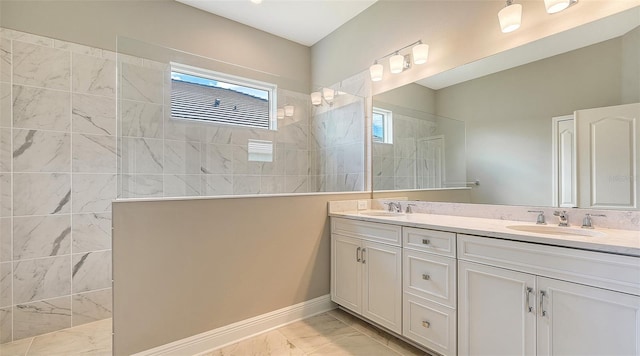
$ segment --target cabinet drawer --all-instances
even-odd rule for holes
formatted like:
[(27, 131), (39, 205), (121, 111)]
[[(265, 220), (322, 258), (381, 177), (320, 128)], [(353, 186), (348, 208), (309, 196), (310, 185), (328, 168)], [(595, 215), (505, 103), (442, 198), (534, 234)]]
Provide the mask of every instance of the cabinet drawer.
[(444, 256), (455, 257), (456, 255), (456, 234), (451, 232), (436, 231), (436, 230), (421, 229), (405, 227), (403, 230), (403, 237), (404, 247), (421, 250), (427, 252)]
[(399, 246), (401, 245), (401, 233), (402, 229), (400, 226), (378, 223), (338, 218), (331, 218), (331, 232), (334, 233), (346, 236), (356, 237), (369, 240), (387, 243)]
[(424, 298), (450, 307), (455, 309), (456, 303), (456, 264), (455, 259), (413, 250), (403, 249), (404, 259), (404, 291), (417, 295)]
[(444, 355), (456, 355), (456, 311), (441, 305), (433, 303), (408, 293), (404, 293), (403, 336), (417, 343)]
[(587, 251), (563, 247), (542, 245), (523, 242), (458, 234), (458, 259), (476, 262), (528, 273), (627, 293), (640, 296), (640, 258), (599, 252)]

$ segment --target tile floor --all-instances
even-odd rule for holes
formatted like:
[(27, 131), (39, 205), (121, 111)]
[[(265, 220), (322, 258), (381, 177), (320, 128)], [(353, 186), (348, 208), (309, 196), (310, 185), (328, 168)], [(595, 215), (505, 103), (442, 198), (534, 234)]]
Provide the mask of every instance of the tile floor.
[[(201, 355), (206, 356), (293, 355), (351, 355), (374, 356), (426, 355), (428, 354), (338, 309), (331, 311), (306, 319)], [(25, 356), (44, 355), (48, 356), (65, 355), (95, 355), (99, 356), (111, 354), (111, 318), (96, 322), (7, 344), (0, 345), (0, 356)]]

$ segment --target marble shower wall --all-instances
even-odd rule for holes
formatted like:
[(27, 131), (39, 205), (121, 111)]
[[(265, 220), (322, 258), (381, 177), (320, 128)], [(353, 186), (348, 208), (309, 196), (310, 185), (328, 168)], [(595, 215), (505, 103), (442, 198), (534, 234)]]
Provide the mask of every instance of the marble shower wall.
[(426, 169), (422, 169), (427, 164), (422, 157), (418, 157), (417, 148), (419, 139), (433, 136), (437, 130), (437, 123), (423, 119), (394, 113), (393, 118), (393, 144), (374, 142), (372, 163), (373, 169), (373, 190), (382, 190), (412, 189), (435, 188), (428, 186), (428, 180), (425, 175)]
[(111, 313), (111, 201), (116, 197), (116, 71), (115, 53), (6, 29), (0, 29), (0, 344), (109, 317)]
[[(119, 161), (120, 184), (118, 190), (118, 198), (135, 198), (297, 193), (314, 192), (315, 183), (310, 175), (309, 128), (309, 95), (278, 89), (278, 107), (292, 104), (295, 108), (294, 116), (278, 120), (278, 130), (253, 129), (235, 126), (170, 118), (170, 69), (168, 64), (120, 54), (117, 60), (121, 70), (120, 122)], [(272, 141), (273, 147), (273, 162), (255, 162), (248, 159), (248, 139)]]

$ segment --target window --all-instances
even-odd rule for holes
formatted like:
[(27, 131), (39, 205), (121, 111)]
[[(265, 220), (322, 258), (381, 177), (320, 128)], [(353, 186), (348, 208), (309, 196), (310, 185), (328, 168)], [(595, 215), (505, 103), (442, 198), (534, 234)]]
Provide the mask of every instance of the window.
[(392, 144), (393, 142), (393, 133), (392, 112), (390, 111), (374, 107), (373, 111), (372, 130), (373, 142)]
[(276, 85), (215, 72), (199, 68), (179, 64), (171, 63), (171, 117), (177, 119), (194, 120), (249, 127), (275, 130), (277, 121), (276, 116)]

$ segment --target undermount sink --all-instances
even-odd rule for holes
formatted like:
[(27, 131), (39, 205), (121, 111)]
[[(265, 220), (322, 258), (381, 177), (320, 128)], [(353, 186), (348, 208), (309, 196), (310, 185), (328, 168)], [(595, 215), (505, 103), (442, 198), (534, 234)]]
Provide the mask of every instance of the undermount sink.
[(366, 211), (360, 212), (360, 215), (376, 216), (391, 217), (403, 216), (406, 214), (404, 213), (394, 212), (379, 210), (374, 210), (372, 211)]
[(606, 234), (602, 232), (593, 230), (579, 228), (565, 227), (556, 226), (540, 225), (512, 225), (506, 227), (509, 229), (524, 232), (536, 233), (543, 234), (563, 236), (579, 236), (602, 237), (606, 236)]

